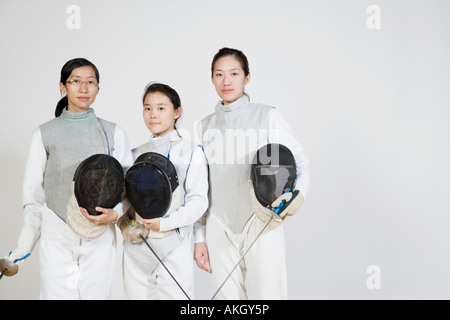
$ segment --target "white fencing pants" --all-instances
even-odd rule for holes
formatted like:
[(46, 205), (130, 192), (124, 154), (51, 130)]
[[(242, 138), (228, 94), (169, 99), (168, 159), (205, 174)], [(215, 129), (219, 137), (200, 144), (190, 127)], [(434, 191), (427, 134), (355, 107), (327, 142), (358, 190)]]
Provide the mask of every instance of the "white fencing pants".
[(44, 205), (39, 254), (40, 262), (41, 288), (40, 299), (67, 299), (71, 300), (84, 299), (109, 299), (111, 294), (113, 281), (116, 247), (116, 233), (113, 225), (99, 238), (89, 241), (82, 240), (72, 232), (68, 225)]
[[(159, 262), (155, 256), (143, 241), (138, 244), (134, 244), (124, 241), (123, 268), (123, 276), (125, 291), (127, 298), (133, 300), (186, 300), (187, 298), (166, 270)], [(176, 231), (172, 231), (170, 235), (165, 238), (159, 239), (155, 239), (147, 238), (146, 240), (155, 251), (171, 273), (191, 299), (193, 299), (194, 291), (194, 264), (192, 246), (192, 238), (191, 234), (187, 235), (183, 240), (178, 238)]]
[[(287, 283), (284, 234), (283, 226), (271, 230), (268, 226), (258, 239), (240, 264), (233, 272), (231, 276), (220, 290), (215, 299), (235, 300), (240, 299), (248, 299), (245, 284), (245, 278), (248, 271), (251, 288), (255, 299), (270, 300), (287, 299)], [(219, 221), (214, 215), (209, 214), (206, 224), (206, 241), (208, 248), (212, 273), (212, 279), (213, 293), (217, 290), (248, 248), (264, 227), (263, 223), (253, 215), (249, 220), (241, 234), (234, 234)]]

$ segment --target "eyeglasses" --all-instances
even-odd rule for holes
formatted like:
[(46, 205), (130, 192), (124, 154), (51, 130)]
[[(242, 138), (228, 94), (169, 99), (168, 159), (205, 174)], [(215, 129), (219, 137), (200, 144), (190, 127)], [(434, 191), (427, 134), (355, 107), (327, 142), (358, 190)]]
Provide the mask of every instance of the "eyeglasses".
[(97, 82), (92, 80), (88, 81), (83, 81), (75, 79), (76, 80), (70, 80), (65, 82), (75, 86), (80, 87), (82, 87), (83, 84), (85, 84), (90, 88), (98, 87), (98, 83)]

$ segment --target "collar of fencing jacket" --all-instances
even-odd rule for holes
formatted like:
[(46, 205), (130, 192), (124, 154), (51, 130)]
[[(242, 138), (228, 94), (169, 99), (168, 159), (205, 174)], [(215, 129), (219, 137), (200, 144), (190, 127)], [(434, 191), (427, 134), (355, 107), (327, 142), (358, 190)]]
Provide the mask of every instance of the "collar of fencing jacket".
[(226, 112), (231, 112), (236, 110), (243, 106), (249, 102), (248, 98), (246, 95), (242, 95), (242, 96), (230, 104), (223, 104), (223, 101), (219, 101), (217, 105), (216, 106), (216, 111), (221, 110), (225, 111)]
[(67, 108), (65, 108), (62, 113), (60, 117), (67, 120), (79, 120), (84, 119), (90, 117), (95, 117), (95, 114), (94, 109), (91, 108), (87, 110), (78, 112), (72, 112), (67, 110)]

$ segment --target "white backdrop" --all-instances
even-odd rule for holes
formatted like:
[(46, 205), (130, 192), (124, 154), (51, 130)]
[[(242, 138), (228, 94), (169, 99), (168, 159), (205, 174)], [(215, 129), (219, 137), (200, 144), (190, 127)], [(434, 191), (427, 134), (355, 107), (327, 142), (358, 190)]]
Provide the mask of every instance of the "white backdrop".
[[(247, 89), (252, 101), (275, 105), (290, 124), (311, 162), (312, 182), (309, 194), (300, 213), (286, 225), (289, 299), (450, 299), (450, 271), (450, 213), (449, 196), (450, 130), (447, 124), (450, 114), (450, 2), (445, 0), (308, 0), (245, 0), (216, 1), (206, 0), (181, 1), (121, 0), (0, 0), (0, 106), (1, 110), (0, 141), (0, 257), (14, 248), (22, 225), (21, 192), (23, 173), (32, 130), (53, 117), (54, 109), (60, 97), (58, 82), (61, 67), (69, 58), (86, 57), (100, 69), (100, 92), (94, 105), (97, 115), (120, 125), (126, 130), (133, 148), (147, 141), (149, 134), (141, 118), (141, 98), (145, 85), (152, 80), (172, 85), (180, 94), (184, 109), (183, 119), (179, 126), (193, 132), (194, 122), (213, 112), (218, 97), (210, 80), (210, 65), (213, 55), (223, 46), (240, 48), (249, 58), (252, 80)], [(39, 273), (37, 247), (17, 276), (0, 280), (0, 299), (39, 299)], [(196, 299), (207, 299), (212, 295), (208, 275), (198, 269), (195, 280)], [(120, 234), (114, 299), (122, 299), (121, 263), (122, 239)]]

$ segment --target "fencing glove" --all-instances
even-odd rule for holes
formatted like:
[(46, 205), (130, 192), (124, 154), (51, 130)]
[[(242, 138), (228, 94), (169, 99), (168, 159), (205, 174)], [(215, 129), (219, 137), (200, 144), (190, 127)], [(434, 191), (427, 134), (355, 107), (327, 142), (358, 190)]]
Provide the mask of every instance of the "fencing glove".
[(148, 235), (150, 230), (146, 229), (145, 226), (134, 219), (131, 219), (130, 216), (131, 214), (135, 218), (135, 213), (132, 207), (120, 218), (118, 222), (118, 226), (121, 231), (123, 237), (125, 241), (132, 243), (139, 243), (143, 240), (139, 237), (142, 235), (145, 239)]
[(17, 245), (17, 248), (10, 252), (4, 259), (11, 261), (18, 267), (16, 268), (21, 268), (26, 258), (30, 256), (31, 252), (39, 239), (41, 234), (40, 230), (35, 227), (28, 224), (24, 224), (20, 233)]
[[(265, 207), (260, 204), (256, 197), (252, 181), (250, 180), (248, 181), (253, 210), (258, 219), (260, 219), (265, 225), (272, 217), (272, 221), (268, 224), (269, 228), (273, 229), (279, 226), (284, 223), (288, 220), (299, 210), (303, 203), (304, 199), (303, 195), (297, 190), (293, 192), (287, 192), (279, 197), (271, 204), (270, 208)], [(275, 213), (274, 210), (279, 207), (282, 202), (284, 203), (279, 213)]]

